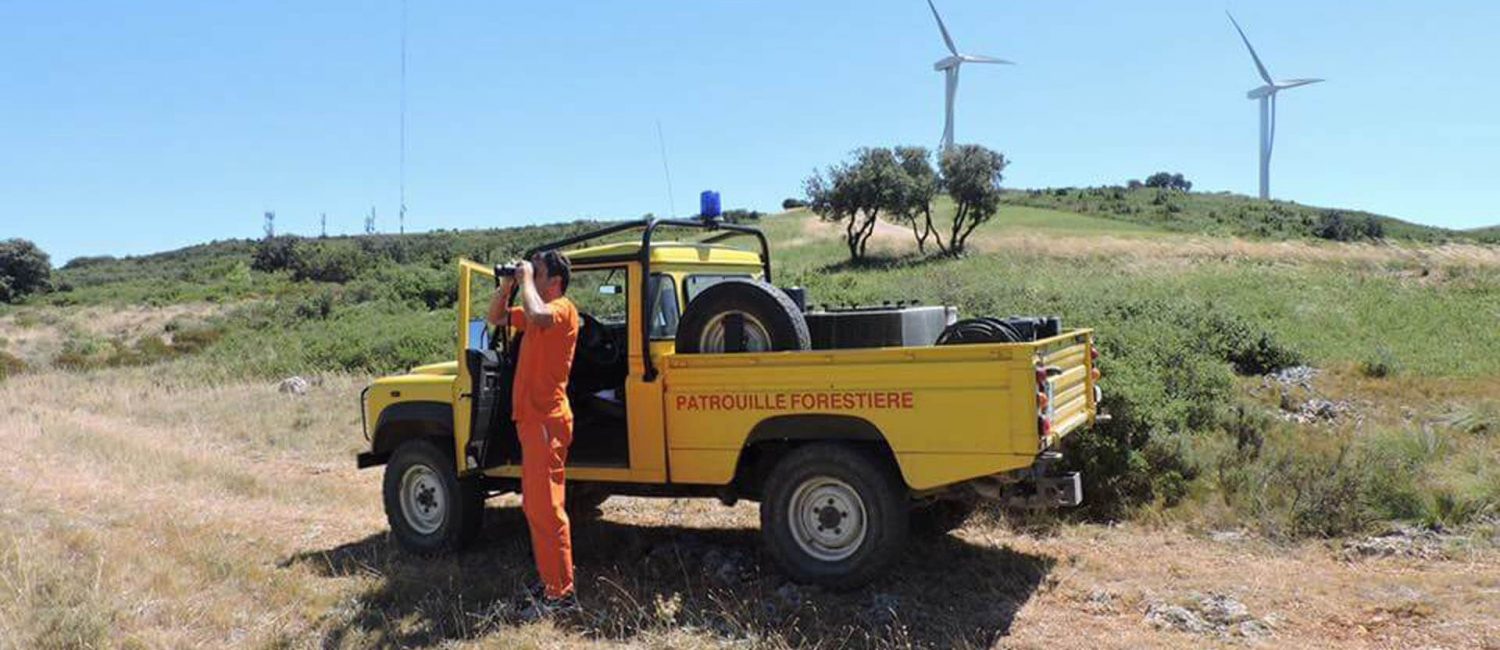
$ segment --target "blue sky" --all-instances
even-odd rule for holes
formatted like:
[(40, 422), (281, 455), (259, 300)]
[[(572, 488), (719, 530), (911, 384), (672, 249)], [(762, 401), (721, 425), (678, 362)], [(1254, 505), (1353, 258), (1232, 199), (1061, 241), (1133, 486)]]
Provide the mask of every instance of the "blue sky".
[[(837, 161), (858, 145), (935, 144), (941, 132), (942, 77), (930, 67), (945, 49), (922, 0), (705, 2), (409, 2), (408, 12), (407, 230), (515, 225), (578, 218), (693, 213), (700, 189), (719, 189), (727, 206), (773, 209), (815, 168)], [(959, 90), (957, 140), (998, 148), (1013, 160), (1005, 185), (1027, 187), (1116, 183), (1163, 169), (1184, 172), (1200, 189), (1255, 192), (1257, 107), (1243, 96), (1259, 79), (1222, 10), (1233, 8), (1275, 77), (1327, 77), (1330, 82), (1283, 94), (1272, 183), (1274, 196), (1311, 204), (1359, 208), (1450, 228), (1500, 224), (1492, 171), (1500, 146), (1500, 86), (1495, 83), (1500, 5), (1484, 2), (1146, 2), (942, 0), (940, 8), (961, 50), (1016, 60), (1018, 67), (967, 66)], [(210, 240), (260, 235), (262, 211), (274, 209), (282, 232), (316, 234), (324, 211), (332, 233), (356, 232), (373, 204), (382, 231), (395, 231), (398, 200), (399, 2), (0, 2), (0, 236), (33, 238), (60, 263), (76, 255), (144, 253)], [(675, 192), (668, 201), (655, 121), (663, 126)]]

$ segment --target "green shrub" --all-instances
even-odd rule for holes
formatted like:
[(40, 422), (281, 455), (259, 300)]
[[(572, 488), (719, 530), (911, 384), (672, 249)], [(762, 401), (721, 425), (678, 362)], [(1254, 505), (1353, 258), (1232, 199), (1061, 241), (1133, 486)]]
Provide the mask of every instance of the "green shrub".
[(59, 354), (54, 358), (53, 362), (57, 367), (69, 370), (90, 370), (105, 367), (110, 359), (114, 354), (115, 348), (110, 342), (84, 336), (74, 336), (65, 340)]
[(171, 350), (176, 354), (182, 355), (199, 353), (215, 343), (222, 337), (224, 331), (221, 326), (207, 325), (201, 325), (182, 326), (172, 332)]
[(1317, 224), (1313, 229), (1313, 234), (1320, 238), (1344, 242), (1360, 241), (1366, 239), (1378, 239), (1384, 236), (1384, 228), (1379, 219), (1370, 215), (1354, 215), (1332, 210), (1322, 212)]
[(388, 302), (375, 302), (355, 305), (337, 305), (326, 320), (306, 321), (285, 321), (276, 312), (252, 314), (248, 322), (256, 327), (237, 330), (226, 336), (215, 349), (224, 366), (236, 374), (269, 377), (321, 371), (344, 371), (386, 373), (404, 370), (417, 365), (452, 359), (454, 355), (454, 328), (451, 311), (414, 312), (402, 305)]
[(43, 317), (36, 311), (27, 310), (16, 312), (13, 321), (16, 326), (23, 329), (27, 329), (34, 328), (44, 323)]
[(1307, 436), (1306, 431), (1290, 427), (1274, 427), (1262, 451), (1230, 449), (1218, 459), (1217, 485), (1226, 502), (1271, 536), (1288, 538), (1331, 537), (1368, 532), (1380, 522), (1400, 521), (1429, 526), (1460, 526), (1500, 512), (1500, 472), (1493, 444), (1482, 439), (1462, 440), (1464, 434), (1442, 429), (1398, 430), (1379, 431), (1361, 438)]
[(32, 242), (28, 240), (16, 238), (0, 241), (0, 302), (12, 303), (32, 294), (46, 292), (52, 288), (52, 270), (49, 256)]
[(0, 381), (10, 376), (20, 374), (28, 370), (28, 364), (22, 359), (3, 350), (0, 350)]
[(1384, 378), (1396, 375), (1399, 369), (1399, 363), (1394, 354), (1389, 349), (1382, 346), (1359, 363), (1359, 371), (1363, 376), (1373, 378)]
[(385, 265), (374, 269), (349, 286), (348, 301), (354, 303), (372, 302), (385, 300), (401, 303), (415, 309), (428, 310), (453, 307), (457, 293), (457, 277), (451, 270), (412, 266)]
[(338, 283), (345, 283), (353, 279), (370, 264), (371, 259), (356, 247), (333, 242), (299, 243), (297, 259), (292, 270), (294, 279), (299, 280)]
[(1444, 424), (1464, 433), (1481, 436), (1493, 436), (1500, 433), (1500, 401), (1483, 401), (1476, 404), (1458, 407), (1448, 414), (1443, 420)]
[(299, 264), (299, 253), (298, 248), (299, 238), (295, 236), (284, 235), (264, 239), (256, 243), (253, 250), (251, 260), (251, 269), (266, 272), (293, 271)]

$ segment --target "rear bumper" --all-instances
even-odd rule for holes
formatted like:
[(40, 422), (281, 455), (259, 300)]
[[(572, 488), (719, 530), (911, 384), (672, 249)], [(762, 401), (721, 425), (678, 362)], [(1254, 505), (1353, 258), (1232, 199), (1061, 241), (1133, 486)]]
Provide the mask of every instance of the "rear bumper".
[(389, 454), (385, 454), (372, 452), (365, 452), (357, 454), (357, 467), (360, 469), (386, 464), (389, 458)]
[(1002, 502), (1009, 507), (1032, 509), (1043, 509), (1076, 507), (1082, 504), (1082, 493), (1081, 474), (1077, 472), (1069, 472), (1055, 475), (1033, 478), (1009, 485), (1002, 493)]
[(1076, 507), (1083, 503), (1081, 472), (1054, 472), (1054, 465), (1062, 459), (1061, 453), (1054, 451), (1044, 451), (1029, 468), (979, 478), (954, 486), (959, 489), (965, 489), (983, 499), (999, 503), (1007, 507), (1030, 509), (1046, 509)]

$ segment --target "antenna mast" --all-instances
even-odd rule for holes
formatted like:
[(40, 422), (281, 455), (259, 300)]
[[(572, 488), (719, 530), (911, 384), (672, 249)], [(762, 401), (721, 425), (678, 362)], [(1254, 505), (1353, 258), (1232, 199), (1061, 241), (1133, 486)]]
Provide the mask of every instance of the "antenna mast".
[(407, 48), (407, 0), (402, 0), (401, 5), (400, 61), (399, 140), (399, 232), (404, 235), (404, 218), (406, 213), (405, 190), (406, 127), (406, 70)]
[(658, 117), (655, 123), (658, 134), (659, 145), (662, 159), (668, 194), (670, 213), (672, 218), (676, 219), (675, 206), (675, 201), (673, 197), (673, 192), (667, 155), (661, 123)]

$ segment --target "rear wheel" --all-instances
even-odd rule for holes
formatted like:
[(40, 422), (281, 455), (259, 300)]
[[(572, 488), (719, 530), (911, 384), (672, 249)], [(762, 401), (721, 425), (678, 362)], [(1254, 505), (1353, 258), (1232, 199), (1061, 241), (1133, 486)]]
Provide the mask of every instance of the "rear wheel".
[(456, 475), (454, 457), (429, 441), (419, 439), (403, 443), (395, 452), (386, 467), (383, 486), (385, 507), (392, 534), (403, 549), (420, 554), (434, 554), (461, 549), (475, 538), (481, 527), (483, 512), (484, 492), (476, 483), (459, 479)]
[(761, 508), (762, 535), (772, 556), (793, 580), (843, 589), (854, 588), (869, 582), (890, 566), (905, 546), (908, 529), (908, 510), (905, 487), (895, 473), (870, 455), (849, 446), (822, 443), (801, 447), (777, 463), (768, 480)]

